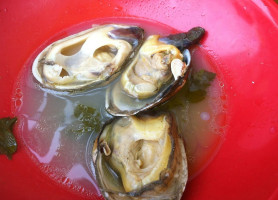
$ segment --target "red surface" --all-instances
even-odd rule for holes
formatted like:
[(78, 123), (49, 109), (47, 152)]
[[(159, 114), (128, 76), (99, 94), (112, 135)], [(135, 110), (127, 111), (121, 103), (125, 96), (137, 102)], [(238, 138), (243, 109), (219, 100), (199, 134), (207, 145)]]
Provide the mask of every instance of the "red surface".
[[(17, 0), (12, 1), (4, 0), (0, 2), (0, 89), (1, 93), (0, 104), (0, 117), (12, 116), (11, 107), (14, 102), (12, 98), (12, 91), (19, 71), (28, 58), (43, 42), (62, 30), (79, 23), (101, 17), (131, 16), (155, 20), (181, 30), (186, 30), (197, 25), (202, 26), (209, 32), (203, 43), (204, 47), (213, 57), (217, 65), (218, 75), (222, 78), (227, 96), (229, 116), (226, 138), (217, 155), (206, 169), (188, 184), (183, 199), (222, 199), (245, 199), (278, 199), (278, 153), (277, 149), (278, 141), (278, 72), (277, 68), (278, 58), (277, 54), (278, 42), (278, 8), (274, 1), (246, 0), (215, 0), (211, 1), (203, 0), (137, 1), (95, 1), (91, 0), (77, 1), (73, 0), (67, 1), (42, 0), (26, 1)], [(33, 164), (24, 151), (23, 144), (19, 142), (19, 148), (12, 161), (8, 160), (5, 156), (0, 156), (0, 199), (82, 199), (78, 194), (74, 194), (61, 188), (40, 172)]]

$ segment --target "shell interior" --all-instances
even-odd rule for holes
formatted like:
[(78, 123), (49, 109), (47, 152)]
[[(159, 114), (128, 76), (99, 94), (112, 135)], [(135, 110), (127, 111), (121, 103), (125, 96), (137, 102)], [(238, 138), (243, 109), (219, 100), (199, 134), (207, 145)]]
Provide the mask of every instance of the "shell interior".
[(94, 153), (97, 179), (101, 189), (106, 199), (180, 199), (186, 184), (188, 175), (187, 168), (186, 157), (182, 140), (177, 133), (177, 128), (173, 117), (169, 114), (159, 114), (155, 115), (144, 115), (118, 118), (104, 128), (95, 145)]
[(162, 103), (166, 101), (173, 95), (185, 84), (188, 73), (188, 68), (190, 64), (191, 60), (191, 56), (190, 55), (189, 50), (185, 49), (183, 53), (183, 59), (186, 63), (186, 67), (185, 71), (183, 75), (176, 78), (172, 77), (167, 83), (162, 85), (158, 92), (154, 95), (148, 98), (142, 99), (136, 98), (126, 93), (123, 89), (120, 81), (116, 81), (114, 85), (110, 86), (107, 90), (106, 95), (106, 104), (105, 104), (107, 111), (111, 114), (115, 116), (125, 116), (134, 115), (142, 111), (147, 110)]
[(95, 27), (70, 36), (53, 43), (47, 47), (38, 55), (33, 64), (32, 71), (35, 78), (45, 87), (57, 90), (75, 90), (89, 86), (94, 86), (101, 83), (107, 84), (109, 79), (115, 78), (115, 76), (136, 52), (141, 44), (144, 36), (144, 30), (135, 26), (129, 26), (110, 24)]

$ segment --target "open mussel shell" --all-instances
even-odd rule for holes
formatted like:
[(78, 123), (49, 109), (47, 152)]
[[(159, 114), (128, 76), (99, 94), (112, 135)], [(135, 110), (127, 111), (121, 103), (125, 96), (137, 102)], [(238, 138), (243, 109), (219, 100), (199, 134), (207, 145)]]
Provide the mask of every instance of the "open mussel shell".
[(106, 125), (97, 139), (94, 144), (92, 156), (95, 167), (96, 178), (100, 189), (104, 197), (109, 200), (115, 199), (119, 200), (134, 199), (140, 200), (145, 199), (165, 199), (169, 200), (174, 199), (180, 199), (184, 190), (188, 178), (188, 174), (186, 156), (183, 142), (178, 134), (176, 123), (173, 116), (169, 113), (159, 113), (155, 114), (141, 114), (137, 116), (133, 116), (116, 118)]
[(86, 87), (93, 87), (100, 84), (105, 85), (115, 78), (119, 71), (125, 66), (138, 50), (142, 43), (144, 36), (144, 30), (138, 27), (112, 24), (97, 26), (92, 28), (70, 36), (55, 42), (46, 47), (36, 58), (32, 67), (32, 72), (34, 76), (44, 87), (56, 90), (65, 91), (70, 91), (82, 89)]
[(122, 73), (120, 80), (108, 88), (106, 95), (106, 108), (109, 113), (115, 116), (127, 116), (136, 114), (154, 107), (166, 101), (177, 93), (183, 86), (186, 82), (188, 75), (191, 58), (189, 50), (186, 48), (198, 43), (205, 33), (204, 29), (200, 27), (195, 27), (187, 32), (168, 36), (166, 37), (161, 37), (158, 35), (152, 35), (148, 37), (133, 60)]
[(183, 87), (186, 82), (188, 75), (191, 58), (189, 50), (186, 49), (183, 53), (184, 57), (184, 71), (182, 75), (176, 77), (176, 79), (172, 77), (168, 80), (166, 84), (161, 85), (158, 92), (156, 92), (153, 96), (146, 98), (142, 98), (140, 99), (135, 97), (128, 94), (124, 91), (120, 81), (117, 82), (113, 85), (107, 89), (106, 96), (106, 110), (111, 114), (115, 116), (125, 116), (134, 115), (142, 111), (144, 111), (154, 107), (168, 100), (174, 95)]

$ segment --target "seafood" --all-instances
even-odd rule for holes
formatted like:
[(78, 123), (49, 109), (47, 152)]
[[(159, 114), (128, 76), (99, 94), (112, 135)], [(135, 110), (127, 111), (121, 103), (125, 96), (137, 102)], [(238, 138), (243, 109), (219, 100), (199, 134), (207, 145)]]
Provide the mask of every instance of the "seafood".
[(87, 86), (93, 87), (101, 83), (104, 85), (108, 83), (115, 78), (119, 71), (123, 68), (139, 49), (144, 37), (144, 30), (139, 27), (133, 26), (128, 26), (112, 24), (97, 26), (57, 41), (51, 44), (40, 53), (35, 60), (32, 67), (32, 72), (34, 76), (43, 86), (51, 89), (64, 91), (81, 89)]
[(149, 36), (142, 46), (138, 53), (133, 60), (127, 67), (121, 76), (121, 79), (117, 82), (107, 91), (106, 108), (109, 113), (116, 116), (124, 116), (133, 115), (139, 112), (153, 107), (166, 101), (182, 88), (186, 81), (191, 58), (189, 50), (187, 48), (191, 45), (196, 44), (201, 39), (205, 32), (203, 28), (199, 27), (195, 27), (186, 33), (182, 33), (165, 37), (161, 37), (158, 35), (153, 35)]
[(137, 116), (133, 116), (117, 118), (105, 126), (99, 137), (95, 142), (93, 150), (93, 156), (98, 184), (103, 194), (106, 199), (141, 199), (180, 199), (185, 187), (188, 177), (186, 156), (182, 139), (178, 136), (176, 123), (173, 117), (170, 113), (161, 113), (152, 115), (148, 114), (141, 114)]

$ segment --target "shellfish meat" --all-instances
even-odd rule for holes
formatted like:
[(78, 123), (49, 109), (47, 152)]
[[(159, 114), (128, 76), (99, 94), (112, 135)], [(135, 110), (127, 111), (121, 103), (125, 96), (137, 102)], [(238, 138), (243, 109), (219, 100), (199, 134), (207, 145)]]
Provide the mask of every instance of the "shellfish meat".
[(187, 48), (191, 45), (195, 44), (201, 39), (205, 32), (204, 28), (196, 27), (186, 33), (182, 33), (165, 37), (161, 37), (158, 35), (152, 35), (148, 37), (133, 60), (122, 73), (120, 81), (117, 82), (108, 89), (106, 97), (106, 108), (109, 113), (115, 116), (125, 116), (134, 115), (141, 111), (151, 108), (166, 101), (182, 88), (186, 81), (188, 74), (188, 69), (190, 65), (191, 58), (189, 50)]
[(130, 59), (139, 48), (144, 38), (144, 30), (135, 26), (129, 26), (110, 24), (108, 25), (97, 26), (57, 41), (47, 47), (38, 55), (33, 64), (32, 71), (35, 78), (45, 87), (57, 90), (75, 90), (83, 88), (86, 86), (94, 86), (100, 83), (108, 84), (108, 79), (112, 80), (121, 69)]
[(109, 124), (105, 126), (99, 137), (95, 142), (93, 152), (93, 156), (98, 184), (103, 194), (106, 199), (169, 199), (180, 199), (185, 187), (188, 177), (186, 156), (182, 139), (178, 135), (175, 121), (173, 117), (170, 113), (163, 113), (154, 115), (142, 114), (138, 116), (133, 116), (118, 118), (114, 120)]

